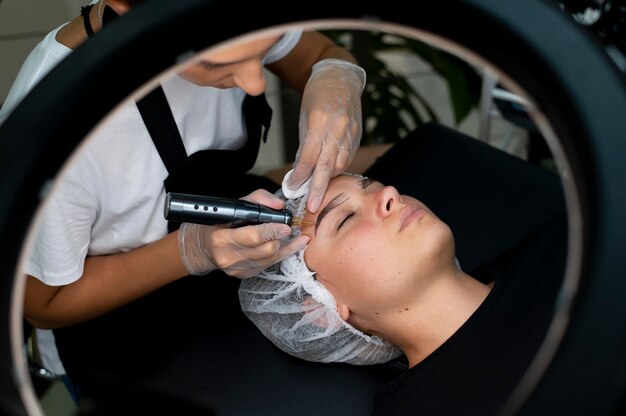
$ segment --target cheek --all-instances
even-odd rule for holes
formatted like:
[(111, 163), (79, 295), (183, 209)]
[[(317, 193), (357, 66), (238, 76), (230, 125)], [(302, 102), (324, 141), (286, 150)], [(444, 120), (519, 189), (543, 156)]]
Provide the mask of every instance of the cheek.
[(380, 274), (381, 265), (385, 263), (392, 253), (389, 245), (379, 238), (373, 238), (368, 234), (354, 235), (334, 250), (338, 265), (346, 273), (354, 272), (361, 276), (363, 281), (369, 281), (368, 276)]
[(397, 258), (397, 253), (392, 244), (380, 237), (380, 233), (369, 227), (362, 227), (358, 230), (352, 230), (347, 236), (332, 244), (322, 244), (311, 246), (305, 253), (305, 258), (311, 267), (319, 273), (320, 277), (332, 285), (331, 291), (337, 296), (347, 296), (351, 293), (361, 292), (365, 289), (374, 288), (380, 285), (389, 271), (390, 265), (388, 259)]

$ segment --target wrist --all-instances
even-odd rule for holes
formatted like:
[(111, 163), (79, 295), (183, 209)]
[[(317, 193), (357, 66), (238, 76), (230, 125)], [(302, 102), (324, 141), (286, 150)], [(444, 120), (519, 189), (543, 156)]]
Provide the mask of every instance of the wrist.
[(216, 269), (205, 251), (206, 250), (203, 239), (202, 225), (190, 223), (183, 223), (179, 229), (178, 234), (178, 241), (179, 253), (183, 264), (189, 275), (204, 275)]
[(341, 68), (355, 75), (359, 78), (361, 82), (361, 86), (360, 90), (363, 91), (366, 83), (366, 74), (365, 70), (361, 67), (348, 61), (342, 59), (332, 58), (327, 58), (315, 63), (312, 67), (311, 78), (313, 78), (321, 72), (325, 71), (329, 68)]

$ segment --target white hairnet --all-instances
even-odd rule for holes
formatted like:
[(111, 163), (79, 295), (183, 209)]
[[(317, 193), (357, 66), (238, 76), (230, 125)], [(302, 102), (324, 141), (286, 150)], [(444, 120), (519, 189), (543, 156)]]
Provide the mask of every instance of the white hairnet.
[[(335, 300), (330, 292), (314, 278), (314, 273), (309, 270), (304, 261), (304, 249), (251, 278), (242, 280), (239, 291), (240, 304), (244, 313), (259, 329), (268, 338), (279, 348), (291, 355), (308, 361), (321, 362), (343, 362), (359, 365), (383, 363), (399, 356), (402, 352), (399, 348), (376, 336), (369, 336), (343, 320), (338, 313)], [(286, 199), (281, 189), (276, 194), (286, 200), (286, 206), (295, 216), (303, 217), (308, 192), (304, 192), (298, 192), (299, 197), (295, 199)], [(296, 228), (293, 234), (298, 235), (301, 231)]]

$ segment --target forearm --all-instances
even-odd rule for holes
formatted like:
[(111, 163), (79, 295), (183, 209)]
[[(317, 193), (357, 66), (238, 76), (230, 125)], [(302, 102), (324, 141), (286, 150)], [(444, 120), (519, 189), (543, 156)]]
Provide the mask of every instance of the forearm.
[(179, 255), (177, 231), (158, 241), (129, 252), (105, 256), (90, 257), (86, 259), (83, 274), (76, 282), (65, 286), (51, 287), (32, 277), (28, 277), (25, 298), (25, 316), (33, 326), (44, 328), (57, 328), (82, 322), (94, 318), (131, 302), (187, 274)]
[(324, 59), (332, 58), (345, 60), (352, 63), (357, 64), (356, 59), (344, 48), (336, 44), (331, 40), (319, 32), (304, 32), (298, 45), (284, 58), (272, 64), (268, 65), (269, 69), (286, 83), (291, 88), (302, 93), (307, 82), (311, 74), (311, 69), (314, 64)]

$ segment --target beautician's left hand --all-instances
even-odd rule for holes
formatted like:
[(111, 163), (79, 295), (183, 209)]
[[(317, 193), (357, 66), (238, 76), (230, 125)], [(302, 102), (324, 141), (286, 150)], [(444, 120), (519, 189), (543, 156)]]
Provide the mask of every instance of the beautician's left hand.
[(293, 172), (287, 184), (290, 189), (294, 190), (312, 176), (307, 208), (311, 212), (316, 212), (320, 205), (330, 179), (344, 171), (351, 163), (360, 144), (362, 129), (361, 96), (366, 78), (364, 69), (347, 61), (336, 59), (325, 59), (315, 64), (303, 94), (299, 125), (299, 135), (300, 143), (295, 162)]

